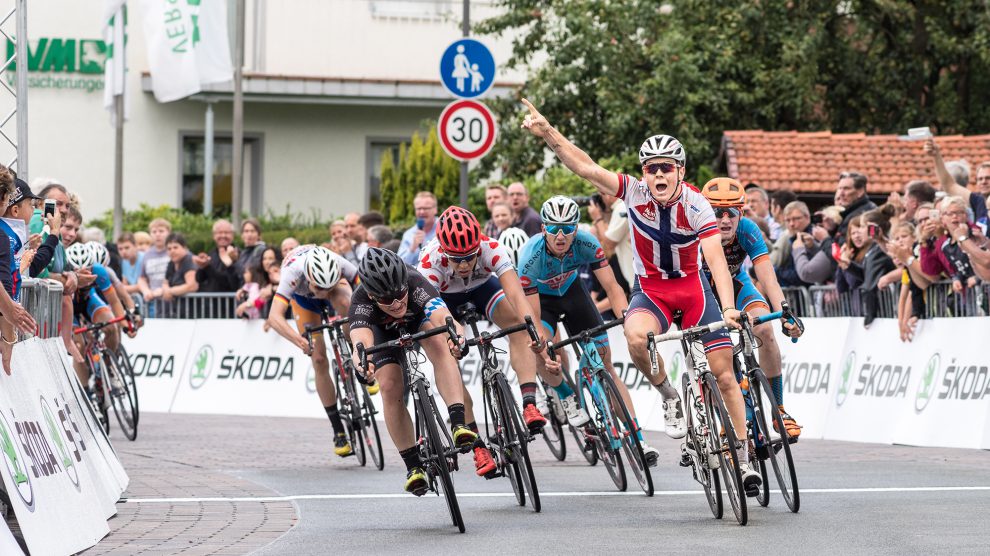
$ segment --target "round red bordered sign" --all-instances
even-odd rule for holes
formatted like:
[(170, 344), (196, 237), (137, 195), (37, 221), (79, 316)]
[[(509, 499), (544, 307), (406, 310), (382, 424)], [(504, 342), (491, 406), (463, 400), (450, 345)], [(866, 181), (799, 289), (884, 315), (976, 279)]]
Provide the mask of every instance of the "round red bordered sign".
[(457, 100), (446, 106), (438, 120), (437, 129), (441, 144), (445, 151), (452, 157), (461, 161), (468, 161), (477, 159), (482, 157), (490, 151), (494, 144), (497, 132), (495, 117), (489, 108), (482, 103), (472, 100)]

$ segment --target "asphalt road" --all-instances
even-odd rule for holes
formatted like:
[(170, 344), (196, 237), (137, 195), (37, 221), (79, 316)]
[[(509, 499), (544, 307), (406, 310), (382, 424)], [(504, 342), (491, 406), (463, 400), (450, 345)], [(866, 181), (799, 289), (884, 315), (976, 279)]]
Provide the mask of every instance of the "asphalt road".
[[(540, 439), (531, 445), (543, 508), (541, 514), (515, 505), (507, 479), (487, 481), (464, 469), (456, 474), (455, 484), (467, 530), (463, 535), (451, 526), (443, 498), (429, 495), (419, 499), (403, 493), (404, 467), (386, 438), (386, 470), (358, 467), (354, 459), (331, 456), (329, 425), (321, 420), (142, 414), (142, 436), (135, 444), (117, 440), (117, 448), (135, 484), (159, 484), (154, 492), (133, 492), (121, 509), (157, 506), (171, 497), (170, 506), (221, 504), (228, 499), (244, 507), (265, 503), (291, 503), (298, 517), (281, 537), (276, 529), (265, 529), (272, 541), (254, 554), (399, 553), (465, 554), (483, 551), (596, 553), (650, 549), (668, 553), (723, 551), (771, 551), (783, 554), (950, 554), (990, 552), (990, 451), (889, 446), (803, 439), (794, 448), (802, 499), (800, 513), (790, 514), (779, 495), (773, 496), (769, 508), (761, 508), (750, 498), (750, 525), (738, 527), (726, 505), (726, 518), (713, 519), (699, 485), (693, 481), (689, 471), (676, 465), (679, 442), (651, 432), (647, 439), (662, 451), (659, 467), (652, 469), (657, 493), (649, 499), (631, 482), (628, 493), (617, 492), (601, 463), (595, 468), (569, 454), (566, 462), (557, 462)], [(172, 494), (154, 474), (167, 473), (174, 477), (185, 468), (257, 486), (249, 495), (202, 493), (186, 488)], [(107, 538), (126, 551), (130, 525), (122, 525)], [(145, 462), (166, 459), (175, 470), (159, 469)]]

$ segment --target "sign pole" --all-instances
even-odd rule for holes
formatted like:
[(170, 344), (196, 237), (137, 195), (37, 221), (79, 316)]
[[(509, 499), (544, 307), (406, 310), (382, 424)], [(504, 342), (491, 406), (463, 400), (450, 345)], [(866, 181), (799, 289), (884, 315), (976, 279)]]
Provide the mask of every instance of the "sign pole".
[[(460, 165), (459, 196), (460, 206), (468, 208), (468, 191), (469, 187), (468, 172), (468, 163), (463, 161)], [(463, 37), (468, 37), (470, 33), (470, 4), (469, 0), (463, 0), (463, 9), (462, 32)]]
[(214, 166), (213, 162), (214, 154), (214, 115), (212, 106), (213, 102), (208, 100), (206, 104), (204, 140), (204, 170), (203, 185), (204, 189), (203, 202), (203, 214), (211, 217), (213, 212), (213, 197), (214, 189), (213, 178)]
[(236, 36), (235, 45), (234, 89), (233, 112), (233, 139), (232, 198), (232, 220), (235, 230), (240, 230), (242, 212), (243, 152), (243, 94), (242, 87), (244, 48), (245, 0), (235, 0), (236, 15), (235, 32)]
[(124, 109), (123, 95), (114, 95), (115, 123), (115, 149), (114, 172), (113, 221), (113, 236), (109, 241), (115, 241), (123, 231), (123, 214), (122, 201), (123, 179), (123, 143)]

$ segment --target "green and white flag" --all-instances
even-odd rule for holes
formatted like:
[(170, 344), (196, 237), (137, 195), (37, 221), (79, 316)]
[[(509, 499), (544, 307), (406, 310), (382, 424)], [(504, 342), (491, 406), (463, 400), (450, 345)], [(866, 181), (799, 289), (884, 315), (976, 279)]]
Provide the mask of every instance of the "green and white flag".
[(180, 99), (201, 91), (203, 85), (231, 81), (233, 75), (227, 29), (226, 0), (143, 0), (144, 25), (154, 97), (160, 102), (168, 102)]
[(126, 85), (126, 0), (106, 0), (103, 23), (103, 29), (104, 39), (107, 46), (105, 68), (104, 107), (110, 112), (111, 124), (116, 127), (116, 113), (114, 105), (114, 97), (118, 95), (122, 96), (124, 101), (124, 116), (126, 121), (129, 105), (128, 99), (125, 93)]

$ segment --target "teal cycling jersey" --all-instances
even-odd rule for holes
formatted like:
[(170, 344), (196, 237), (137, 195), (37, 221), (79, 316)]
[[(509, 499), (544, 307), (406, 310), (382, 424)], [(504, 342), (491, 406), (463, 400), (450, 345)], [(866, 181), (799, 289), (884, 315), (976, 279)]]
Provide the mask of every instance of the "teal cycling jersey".
[(523, 247), (519, 257), (519, 274), (522, 285), (527, 294), (539, 293), (543, 295), (562, 296), (578, 277), (578, 271), (582, 266), (589, 265), (594, 270), (608, 265), (602, 246), (592, 234), (578, 229), (571, 247), (563, 257), (556, 257), (548, 251), (544, 234), (533, 236)]
[[(734, 277), (738, 277), (742, 271), (743, 264), (747, 256), (755, 264), (764, 257), (768, 256), (769, 251), (759, 227), (752, 220), (741, 216), (735, 236), (728, 244), (722, 246), (730, 273)], [(711, 273), (706, 260), (702, 266), (706, 274), (710, 279)]]

